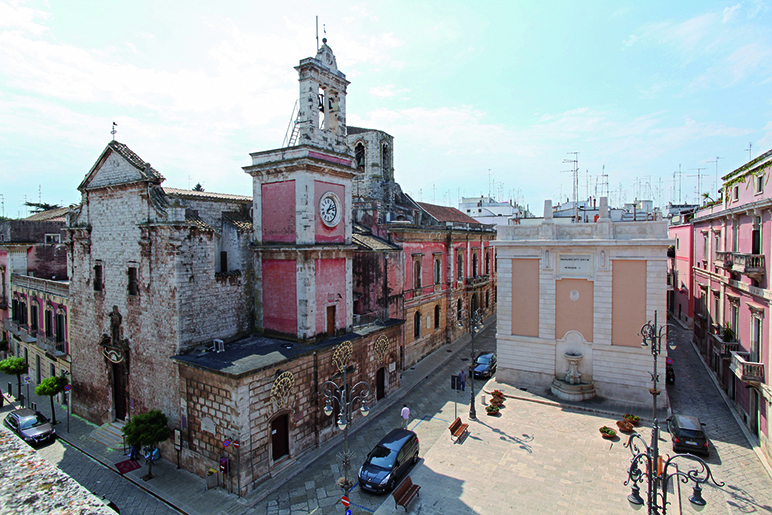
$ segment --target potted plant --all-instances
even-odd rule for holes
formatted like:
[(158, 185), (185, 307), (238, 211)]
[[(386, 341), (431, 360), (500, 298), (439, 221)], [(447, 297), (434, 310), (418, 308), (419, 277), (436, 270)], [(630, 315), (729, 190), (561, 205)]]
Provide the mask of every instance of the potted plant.
[(622, 417), (627, 421), (629, 422), (636, 427), (639, 423), (640, 419), (638, 416), (631, 414), (626, 414)]
[(500, 411), (499, 407), (495, 405), (490, 405), (486, 407), (486, 411), (487, 415), (492, 416), (498, 415)]
[(602, 426), (599, 430), (603, 438), (611, 439), (612, 438), (616, 437), (616, 431), (611, 428), (607, 426)]
[(629, 432), (633, 431), (634, 425), (626, 419), (624, 420), (617, 421), (617, 425), (622, 432)]
[(736, 335), (735, 332), (729, 324), (730, 323), (725, 323), (722, 329), (722, 338), (724, 342), (730, 342), (734, 341)]
[(497, 397), (503, 399), (504, 397), (504, 395), (500, 390), (496, 389), (491, 392), (491, 394), (494, 398)]
[(490, 404), (493, 405), (499, 406), (503, 405), (504, 401), (505, 400), (501, 397), (493, 396), (492, 398), (491, 396)]

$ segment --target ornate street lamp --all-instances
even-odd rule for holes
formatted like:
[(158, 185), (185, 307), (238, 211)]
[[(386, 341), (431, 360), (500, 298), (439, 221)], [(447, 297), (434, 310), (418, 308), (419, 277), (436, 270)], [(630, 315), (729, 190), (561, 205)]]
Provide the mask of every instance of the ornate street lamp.
[(466, 318), (471, 338), (471, 361), (469, 369), (470, 393), (470, 403), (469, 420), (476, 420), (475, 396), (474, 389), (474, 377), (475, 357), (474, 337), (476, 333), (483, 328), (483, 313), (481, 307), (471, 313), (462, 307), (458, 314), (458, 319), (459, 325), (463, 327), (463, 319)]
[[(662, 339), (667, 340), (667, 331), (669, 324), (657, 328), (657, 313), (655, 310), (654, 323), (650, 321), (641, 328), (642, 348), (650, 346), (654, 362), (654, 370), (651, 374), (653, 385), (649, 390), (653, 398), (654, 420), (650, 445), (638, 434), (631, 435), (624, 447), (631, 449), (632, 457), (625, 486), (632, 483), (631, 492), (627, 499), (633, 509), (641, 509), (646, 503), (649, 515), (667, 514), (668, 499), (668, 485), (673, 478), (683, 483), (694, 482), (693, 492), (689, 499), (695, 510), (700, 511), (705, 507), (706, 503), (702, 496), (702, 484), (711, 481), (720, 488), (725, 483), (718, 483), (713, 477), (709, 466), (701, 459), (690, 454), (677, 454), (666, 458), (659, 455), (659, 429), (657, 415), (657, 396), (661, 393), (657, 388), (659, 377), (657, 370), (657, 359), (661, 351)], [(644, 478), (648, 484), (646, 501), (640, 495), (639, 483), (643, 483)], [(674, 341), (670, 341), (667, 346), (673, 351), (676, 347)], [(683, 461), (687, 464), (679, 467)]]
[(348, 430), (352, 421), (352, 407), (355, 403), (360, 402), (360, 411), (363, 416), (367, 416), (369, 412), (367, 400), (371, 392), (369, 383), (365, 381), (358, 382), (351, 388), (347, 389), (347, 367), (353, 351), (351, 342), (342, 342), (334, 351), (332, 360), (337, 369), (343, 374), (343, 386), (339, 387), (334, 381), (325, 381), (322, 386), (322, 392), (326, 400), (324, 410), (325, 416), (331, 416), (334, 411), (333, 403), (337, 402), (339, 409), (337, 416), (336, 423), (339, 429), (344, 432), (344, 452), (337, 455), (343, 464), (344, 476), (339, 484), (346, 492), (354, 483), (348, 477), (348, 472), (351, 462), (355, 455), (349, 451), (348, 442)]

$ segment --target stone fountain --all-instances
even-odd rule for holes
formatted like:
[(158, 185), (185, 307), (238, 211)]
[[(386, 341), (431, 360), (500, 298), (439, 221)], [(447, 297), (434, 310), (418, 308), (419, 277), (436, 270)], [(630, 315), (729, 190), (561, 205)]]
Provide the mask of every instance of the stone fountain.
[(582, 353), (572, 351), (564, 352), (564, 356), (568, 362), (568, 369), (563, 378), (556, 377), (553, 381), (551, 387), (551, 392), (558, 397), (564, 400), (575, 401), (580, 401), (589, 399), (595, 397), (596, 393), (595, 388), (592, 382), (582, 382), (579, 370), (579, 365), (583, 357)]

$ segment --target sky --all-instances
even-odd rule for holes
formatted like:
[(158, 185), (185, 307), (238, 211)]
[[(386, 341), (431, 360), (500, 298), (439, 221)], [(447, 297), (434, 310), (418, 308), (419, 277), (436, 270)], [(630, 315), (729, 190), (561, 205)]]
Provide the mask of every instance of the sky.
[(164, 187), (191, 188), (200, 182), (207, 191), (251, 195), (251, 179), (241, 168), (251, 163), (249, 153), (281, 147), (298, 95), (296, 64), (317, 52), (316, 19), (348, 80), (347, 124), (382, 130), (394, 136), (395, 177), (405, 192), (420, 201), (458, 207), (459, 196), (493, 195), (497, 200), (514, 200), (541, 216), (545, 199), (558, 203), (573, 198), (574, 155), (578, 162), (578, 198), (608, 195), (613, 206), (639, 199), (653, 199), (656, 205), (696, 201), (704, 192), (715, 198), (717, 179), (772, 148), (772, 9), (763, 1), (481, 1), (299, 2), (167, 0), (122, 2), (0, 0), (0, 214), (11, 217), (27, 216), (26, 201), (65, 205), (81, 202), (77, 188), (112, 137), (112, 122), (118, 123), (116, 137), (165, 176)]

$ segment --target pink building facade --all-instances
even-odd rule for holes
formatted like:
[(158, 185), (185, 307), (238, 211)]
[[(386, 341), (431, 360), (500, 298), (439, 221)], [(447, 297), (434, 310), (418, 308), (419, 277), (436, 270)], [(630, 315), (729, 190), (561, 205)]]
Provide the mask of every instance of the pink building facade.
[(693, 262), (691, 295), (694, 303), (694, 340), (705, 360), (751, 432), (756, 437), (767, 456), (772, 456), (772, 448), (769, 441), (769, 415), (772, 398), (769, 370), (772, 354), (770, 344), (772, 291), (767, 270), (766, 258), (772, 247), (772, 187), (768, 183), (772, 170), (772, 150), (762, 155), (723, 177), (722, 199), (695, 212), (691, 225)]
[(669, 252), (670, 262), (668, 273), (668, 307), (672, 315), (678, 318), (686, 327), (691, 327), (693, 323), (693, 299), (691, 293), (691, 271), (693, 264), (692, 242), (693, 238), (692, 227), (689, 223), (671, 225), (669, 229), (669, 239), (674, 240), (674, 244)]

